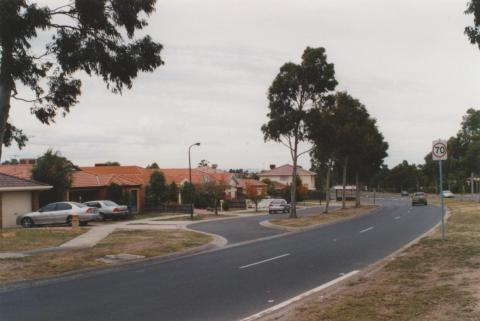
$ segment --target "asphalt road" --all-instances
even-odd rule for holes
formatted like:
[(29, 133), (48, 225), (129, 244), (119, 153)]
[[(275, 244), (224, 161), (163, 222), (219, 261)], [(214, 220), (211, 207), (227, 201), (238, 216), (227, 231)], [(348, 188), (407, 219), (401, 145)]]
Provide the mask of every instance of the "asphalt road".
[[(259, 215), (216, 221), (204, 222), (196, 223), (189, 226), (190, 229), (216, 234), (226, 238), (229, 244), (240, 243), (257, 239), (287, 233), (284, 231), (265, 227), (259, 224), (260, 222), (274, 218), (288, 217), (288, 214), (274, 214), (270, 215), (266, 214), (264, 215)], [(323, 212), (323, 207), (309, 207), (311, 208), (297, 209), (297, 215), (300, 216), (319, 213)]]
[(262, 310), (338, 277), (342, 273), (360, 269), (384, 257), (428, 230), (439, 221), (440, 215), (438, 208), (434, 206), (412, 208), (407, 200), (382, 200), (386, 205), (374, 213), (341, 223), (299, 233), (295, 233), (170, 261), (138, 264), (106, 273), (86, 275), (72, 280), (61, 280), (41, 285), (0, 293), (0, 320), (10, 321), (101, 320), (129, 321), (158, 320), (237, 320)]

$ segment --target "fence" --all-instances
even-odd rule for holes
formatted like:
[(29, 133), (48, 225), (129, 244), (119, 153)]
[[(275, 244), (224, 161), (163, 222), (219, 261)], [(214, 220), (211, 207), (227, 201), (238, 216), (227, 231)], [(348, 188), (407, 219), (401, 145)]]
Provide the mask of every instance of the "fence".
[(190, 213), (190, 208), (191, 210), (190, 204), (160, 204), (156, 205), (146, 205), (145, 208), (146, 211), (164, 212), (173, 213), (186, 213), (186, 214)]
[(247, 209), (247, 205), (245, 200), (230, 200), (228, 201), (229, 205), (229, 209)]

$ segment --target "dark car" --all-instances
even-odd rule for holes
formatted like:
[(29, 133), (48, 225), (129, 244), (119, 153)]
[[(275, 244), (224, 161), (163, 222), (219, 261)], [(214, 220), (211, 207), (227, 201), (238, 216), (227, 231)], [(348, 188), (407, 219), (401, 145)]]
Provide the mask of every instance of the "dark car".
[(428, 205), (426, 194), (423, 192), (415, 192), (412, 197), (412, 206), (414, 206), (418, 204)]

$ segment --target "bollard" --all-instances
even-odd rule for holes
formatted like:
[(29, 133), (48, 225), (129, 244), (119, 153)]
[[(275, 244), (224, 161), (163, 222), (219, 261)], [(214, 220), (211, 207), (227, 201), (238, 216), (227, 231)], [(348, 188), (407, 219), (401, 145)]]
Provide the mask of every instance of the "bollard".
[(71, 223), (72, 229), (72, 230), (76, 230), (79, 229), (79, 220), (78, 215), (74, 214), (73, 216), (72, 214), (72, 220), (71, 218), (72, 225)]

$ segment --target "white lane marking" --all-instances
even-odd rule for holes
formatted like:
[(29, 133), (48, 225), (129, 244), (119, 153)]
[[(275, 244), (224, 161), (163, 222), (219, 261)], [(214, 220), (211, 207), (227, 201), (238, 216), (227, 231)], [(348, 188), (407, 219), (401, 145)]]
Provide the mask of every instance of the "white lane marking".
[(267, 315), (283, 308), (291, 304), (299, 301), (313, 294), (321, 291), (329, 287), (350, 277), (358, 273), (358, 269), (348, 273), (333, 280), (319, 286), (281, 303), (258, 313), (245, 318), (239, 321), (251, 321), (256, 320)]
[(360, 233), (364, 233), (373, 229), (375, 228), (372, 226), (370, 227), (369, 227), (365, 229), (360, 231)]
[(290, 255), (290, 253), (286, 253), (282, 255), (281, 255), (271, 258), (260, 261), (246, 265), (239, 267), (239, 269), (242, 269), (257, 265), (268, 262), (270, 261), (279, 259)]
[(401, 218), (400, 216), (397, 216), (393, 219), (397, 220)]

